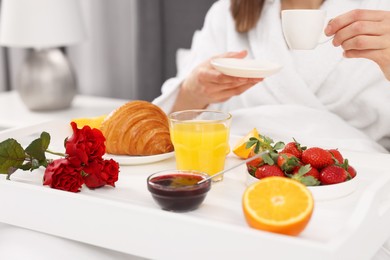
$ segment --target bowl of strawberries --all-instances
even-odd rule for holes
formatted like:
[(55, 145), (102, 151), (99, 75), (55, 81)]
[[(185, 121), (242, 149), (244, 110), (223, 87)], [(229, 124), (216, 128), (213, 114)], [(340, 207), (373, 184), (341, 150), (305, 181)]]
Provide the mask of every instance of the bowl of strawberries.
[(279, 142), (274, 144), (272, 139), (261, 135), (258, 137), (251, 137), (247, 142), (247, 147), (251, 149), (248, 158), (249, 158), (261, 152), (268, 151), (259, 158), (254, 159), (246, 163), (247, 173), (246, 185), (249, 185), (261, 179), (273, 176), (279, 176), (293, 179), (306, 185), (311, 191), (315, 200), (319, 201), (335, 199), (347, 196), (356, 190), (358, 182), (357, 174), (355, 169), (350, 163), (341, 153), (338, 149), (327, 149), (319, 147), (304, 147), (294, 139), (293, 141), (286, 144)]

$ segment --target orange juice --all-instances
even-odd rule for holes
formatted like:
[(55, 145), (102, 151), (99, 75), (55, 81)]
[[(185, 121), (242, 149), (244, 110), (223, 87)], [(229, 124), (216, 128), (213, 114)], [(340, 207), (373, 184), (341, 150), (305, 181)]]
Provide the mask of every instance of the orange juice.
[(226, 156), (229, 149), (229, 125), (222, 122), (212, 122), (192, 120), (190, 121), (186, 121), (181, 123), (177, 122), (171, 126), (171, 139), (175, 148), (175, 152), (177, 169), (184, 170), (197, 170), (212, 175), (223, 170)]

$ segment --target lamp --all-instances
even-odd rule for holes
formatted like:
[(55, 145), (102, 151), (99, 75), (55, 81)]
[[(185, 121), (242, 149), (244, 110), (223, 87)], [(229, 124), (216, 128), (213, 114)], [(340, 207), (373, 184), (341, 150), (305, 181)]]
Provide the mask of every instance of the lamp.
[(69, 107), (77, 91), (76, 82), (76, 77), (70, 64), (66, 57), (59, 47), (65, 46), (77, 43), (81, 41), (85, 38), (85, 30), (81, 14), (81, 9), (79, 0), (2, 0), (0, 23), (0, 45), (10, 47), (15, 47), (28, 48), (26, 59), (18, 75), (16, 82), (16, 88), (19, 93), (22, 100), (30, 110), (50, 110), (63, 109)]

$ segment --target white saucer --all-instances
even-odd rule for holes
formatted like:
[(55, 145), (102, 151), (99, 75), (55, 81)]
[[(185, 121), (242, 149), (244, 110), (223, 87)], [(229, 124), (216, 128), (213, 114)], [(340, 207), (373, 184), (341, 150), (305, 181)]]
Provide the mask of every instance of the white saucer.
[(122, 166), (131, 165), (138, 165), (152, 163), (164, 160), (169, 158), (174, 157), (174, 152), (170, 152), (168, 153), (160, 154), (156, 155), (144, 156), (133, 156), (121, 155), (105, 154), (104, 158), (107, 159), (112, 159), (119, 163), (119, 165), (124, 165)]
[(243, 59), (231, 58), (217, 58), (212, 60), (211, 61), (211, 65), (216, 69), (222, 73), (231, 76), (249, 78), (264, 78), (276, 73), (283, 67), (278, 64), (266, 61), (256, 60)]

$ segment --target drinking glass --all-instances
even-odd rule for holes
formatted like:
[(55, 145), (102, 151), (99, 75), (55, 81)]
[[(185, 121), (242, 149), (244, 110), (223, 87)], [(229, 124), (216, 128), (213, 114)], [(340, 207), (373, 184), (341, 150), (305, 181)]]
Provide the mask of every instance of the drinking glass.
[[(229, 147), (229, 135), (231, 120), (232, 116), (228, 113), (219, 111), (205, 110), (187, 110), (172, 113), (168, 116), (169, 120), (171, 139), (175, 149), (176, 165), (178, 170), (193, 170), (202, 172), (213, 175), (224, 169), (226, 156), (230, 150)], [(213, 178), (213, 182), (223, 180), (223, 175)]]

